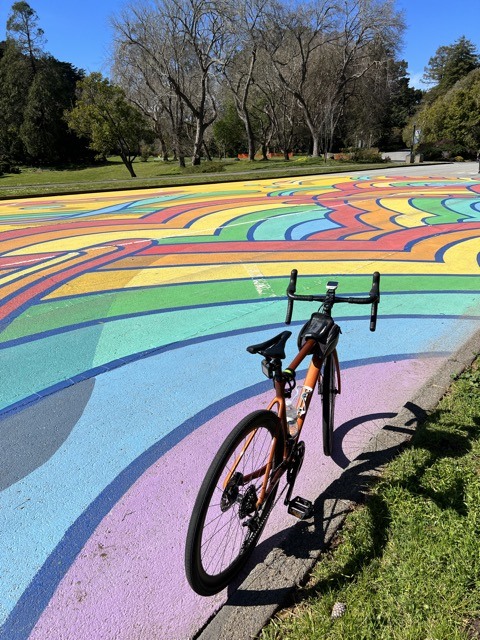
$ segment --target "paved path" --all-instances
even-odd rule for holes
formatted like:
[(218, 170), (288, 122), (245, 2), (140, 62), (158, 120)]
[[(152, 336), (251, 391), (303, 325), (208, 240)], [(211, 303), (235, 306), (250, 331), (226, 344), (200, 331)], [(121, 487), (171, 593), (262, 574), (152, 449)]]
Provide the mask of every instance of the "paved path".
[[(382, 300), (377, 334), (370, 334), (362, 309), (341, 309), (342, 347), (346, 387), (338, 407), (338, 445), (331, 461), (322, 456), (314, 417), (306, 437), (307, 458), (298, 492), (313, 500), (337, 478), (375, 432), (399, 411), (423, 382), (474, 332), (479, 318), (480, 187), (476, 163), (360, 174), (296, 178), (192, 187), (0, 201), (0, 344), (2, 363), (0, 410), (3, 462), (0, 478), (1, 577), (0, 639), (77, 640), (187, 639), (196, 633), (234, 590), (210, 599), (195, 597), (184, 581), (182, 561), (185, 529), (197, 488), (215, 450), (240, 415), (267, 402), (269, 388), (256, 359), (245, 352), (245, 345), (262, 340), (284, 325), (286, 276), (295, 265), (306, 289), (321, 290), (330, 276), (338, 277), (342, 294), (368, 290), (372, 271), (382, 271)], [(259, 561), (285, 534), (292, 522), (282, 509), (276, 509), (254, 560)], [(293, 325), (298, 329), (313, 309), (297, 305)]]

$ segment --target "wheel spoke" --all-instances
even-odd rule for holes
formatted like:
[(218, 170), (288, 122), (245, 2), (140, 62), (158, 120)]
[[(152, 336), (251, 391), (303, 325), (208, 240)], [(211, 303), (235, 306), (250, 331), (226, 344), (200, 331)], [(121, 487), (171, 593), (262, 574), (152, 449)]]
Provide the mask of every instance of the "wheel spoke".
[[(193, 588), (204, 595), (214, 593), (224, 587), (241, 568), (241, 562), (251, 550), (257, 541), (270, 510), (276, 491), (275, 486), (257, 512), (256, 506), (264, 481), (264, 475), (272, 454), (274, 438), (280, 442), (281, 438), (278, 432), (279, 425), (276, 416), (270, 412), (262, 411), (251, 415), (238, 425), (217, 455), (206, 477), (195, 506), (187, 538), (186, 561), (187, 576)], [(284, 449), (279, 446), (274, 452), (273, 467), (278, 466)], [(254, 528), (247, 524), (253, 516)]]

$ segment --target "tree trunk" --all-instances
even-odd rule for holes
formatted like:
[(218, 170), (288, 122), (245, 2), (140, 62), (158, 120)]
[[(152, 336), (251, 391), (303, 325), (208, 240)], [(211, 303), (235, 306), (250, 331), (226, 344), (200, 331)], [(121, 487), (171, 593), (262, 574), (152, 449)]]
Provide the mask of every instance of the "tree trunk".
[(169, 161), (168, 149), (165, 141), (163, 137), (159, 138), (162, 154), (163, 159), (164, 163)]
[(136, 178), (137, 177), (134, 171), (133, 167), (133, 163), (128, 157), (123, 154), (121, 154), (121, 158), (132, 178)]
[(177, 159), (180, 167), (185, 169), (185, 155), (183, 145), (182, 125), (177, 124), (175, 128), (175, 147), (174, 151), (175, 159)]
[(244, 121), (245, 127), (248, 143), (248, 153), (249, 161), (255, 161), (255, 142), (253, 130), (247, 113)]
[(284, 160), (287, 161), (289, 161), (289, 153), (288, 149), (284, 149), (283, 152), (284, 156)]
[(203, 139), (205, 127), (201, 120), (197, 118), (194, 144), (192, 160), (192, 166), (200, 165), (201, 159), (201, 150), (204, 143)]
[(212, 158), (210, 154), (207, 146), (204, 140), (203, 145), (203, 147), (208, 161), (212, 161)]

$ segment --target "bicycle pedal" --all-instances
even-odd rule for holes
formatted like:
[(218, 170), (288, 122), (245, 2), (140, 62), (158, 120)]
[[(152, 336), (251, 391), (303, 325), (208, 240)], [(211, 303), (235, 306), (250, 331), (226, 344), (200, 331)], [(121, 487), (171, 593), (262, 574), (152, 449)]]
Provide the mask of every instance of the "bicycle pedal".
[(313, 503), (310, 501), (299, 496), (297, 496), (289, 502), (288, 513), (292, 515), (301, 520), (307, 519), (313, 515)]

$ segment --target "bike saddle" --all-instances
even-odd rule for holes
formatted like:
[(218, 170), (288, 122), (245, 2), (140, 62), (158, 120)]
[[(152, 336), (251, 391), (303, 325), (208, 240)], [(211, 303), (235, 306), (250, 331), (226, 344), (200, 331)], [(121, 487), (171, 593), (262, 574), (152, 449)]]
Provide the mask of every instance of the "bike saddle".
[(287, 341), (292, 334), (290, 331), (285, 331), (280, 334), (260, 344), (252, 345), (247, 347), (247, 352), (254, 354), (259, 354), (265, 357), (284, 359), (285, 357), (285, 345)]

